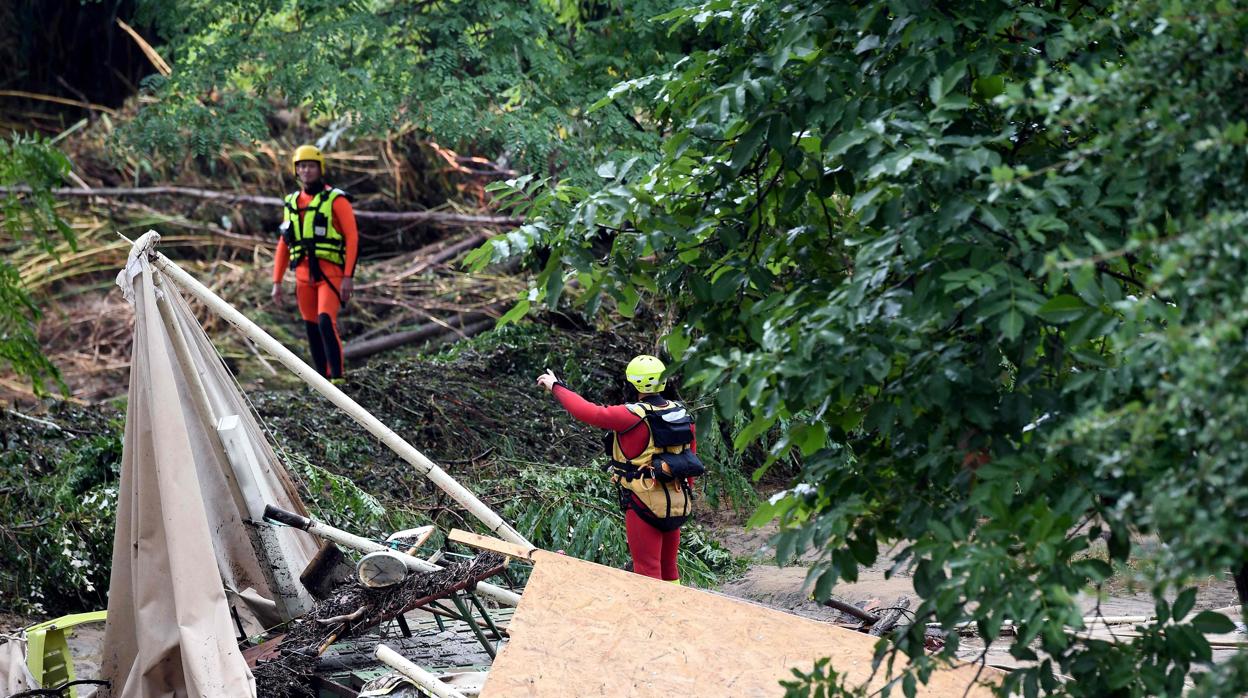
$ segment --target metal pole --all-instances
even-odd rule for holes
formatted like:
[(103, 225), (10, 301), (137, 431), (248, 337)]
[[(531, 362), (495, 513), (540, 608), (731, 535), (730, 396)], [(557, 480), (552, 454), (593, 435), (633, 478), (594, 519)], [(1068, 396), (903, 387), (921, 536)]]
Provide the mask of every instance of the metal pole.
[(487, 526), (490, 531), (511, 542), (532, 547), (530, 543), (487, 506), (435, 464), (317, 372), (301, 359), (249, 319), (160, 253), (154, 253), (153, 263), (181, 288), (203, 302), (210, 309), (238, 328), (248, 337), (364, 427), (398, 455), (427, 477)]
[[(425, 573), (441, 570), (439, 566), (408, 554), (393, 550), (384, 545), (363, 537), (347, 532), (314, 519), (283, 510), (267, 504), (264, 518), (303, 530), (347, 548), (367, 553), (387, 551), (399, 557), (408, 568), (414, 571)], [(476, 593), (491, 599), (501, 604), (513, 607), (517, 606), (521, 597), (514, 592), (485, 582), (477, 582)]]

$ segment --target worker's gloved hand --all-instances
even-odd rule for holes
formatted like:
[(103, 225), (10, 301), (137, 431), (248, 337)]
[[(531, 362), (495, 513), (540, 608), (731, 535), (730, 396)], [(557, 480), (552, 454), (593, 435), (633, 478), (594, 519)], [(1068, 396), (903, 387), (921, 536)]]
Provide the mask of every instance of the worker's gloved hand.
[(271, 291), (271, 299), (274, 304), (279, 306), (284, 303), (284, 293), (280, 283), (273, 283)]
[(352, 295), (353, 287), (353, 279), (350, 277), (342, 278), (340, 292), (340, 298), (342, 305), (346, 305)]
[(539, 386), (548, 391), (552, 390), (554, 385), (559, 382), (554, 373), (549, 368), (544, 373), (538, 376), (536, 380)]

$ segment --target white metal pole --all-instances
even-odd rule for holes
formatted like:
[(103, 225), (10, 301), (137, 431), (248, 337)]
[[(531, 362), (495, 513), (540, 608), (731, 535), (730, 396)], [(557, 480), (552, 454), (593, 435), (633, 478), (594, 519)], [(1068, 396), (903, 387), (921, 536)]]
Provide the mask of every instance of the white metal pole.
[(420, 667), (386, 645), (380, 644), (376, 646), (375, 655), (379, 660), (415, 682), (420, 688), (430, 693), (437, 698), (467, 698), (464, 694), (439, 680), (437, 676)]
[(269, 353), (374, 435), (404, 460), (412, 465), (487, 526), (490, 531), (511, 542), (532, 547), (530, 543), (493, 511), (439, 467), (270, 335), (162, 254), (154, 253), (154, 264), (180, 287), (203, 302), (210, 309), (238, 328), (249, 338)]
[[(287, 512), (272, 506), (267, 506), (264, 518), (280, 522), (302, 530), (347, 548), (366, 553), (388, 551), (398, 556), (410, 570), (425, 573), (441, 570), (439, 566), (411, 555), (395, 550), (374, 541), (337, 528), (311, 518)], [(485, 582), (477, 582), (474, 593), (511, 607), (517, 606), (521, 597), (514, 592)]]

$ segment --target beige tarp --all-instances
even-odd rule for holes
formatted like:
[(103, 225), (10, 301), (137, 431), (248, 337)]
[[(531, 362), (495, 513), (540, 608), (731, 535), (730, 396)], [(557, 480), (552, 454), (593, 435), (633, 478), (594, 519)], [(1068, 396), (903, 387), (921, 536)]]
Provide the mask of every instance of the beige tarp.
[[(493, 662), (481, 698), (592, 696), (774, 697), (784, 693), (778, 682), (793, 678), (791, 668), (809, 671), (818, 657), (830, 657), (830, 666), (857, 686), (870, 679), (873, 650), (877, 638), (720, 595), (676, 585), (538, 549), (532, 553), (534, 570), (509, 626), (510, 639)], [(977, 668), (964, 666), (934, 674), (918, 695), (956, 698), (991, 696), (990, 689), (972, 684)], [(876, 690), (886, 681), (879, 675), (870, 684)], [(986, 670), (984, 679), (993, 679), (996, 671)]]
[[(114, 696), (255, 696), (254, 681), (237, 648), (229, 600), (233, 599), (261, 625), (277, 621), (276, 592), (270, 588), (244, 519), (254, 519), (239, 484), (240, 475), (269, 502), (291, 510), (303, 510), (286, 472), (275, 457), (237, 387), (190, 310), (171, 284), (156, 284), (157, 273), (142, 254), (135, 254), (118, 279), (124, 291), (133, 291), (135, 325), (130, 384), (102, 674), (113, 683)], [(245, 474), (234, 472), (213, 422), (203, 420), (194, 395), (200, 382), (214, 418), (237, 415), (233, 422), (260, 464)], [(288, 529), (275, 530), (287, 576), (296, 576), (315, 552), (311, 540)], [(158, 308), (157, 295), (165, 295), (171, 315), (188, 348), (192, 366), (183, 366)], [(136, 252), (155, 242), (158, 236), (151, 232), (136, 245)]]
[(5, 636), (5, 641), (0, 646), (0, 695), (7, 696), (39, 687), (30, 674), (26, 661), (26, 641), (20, 636)]

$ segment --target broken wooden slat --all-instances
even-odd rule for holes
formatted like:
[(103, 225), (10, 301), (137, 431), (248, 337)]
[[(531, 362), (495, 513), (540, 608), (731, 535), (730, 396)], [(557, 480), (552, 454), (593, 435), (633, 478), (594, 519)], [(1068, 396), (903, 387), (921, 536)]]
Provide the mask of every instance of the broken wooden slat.
[(448, 536), (449, 540), (475, 548), (499, 553), (513, 558), (531, 561), (533, 552), (538, 549), (537, 547), (520, 545), (499, 539), (481, 535), (459, 529), (453, 529)]

